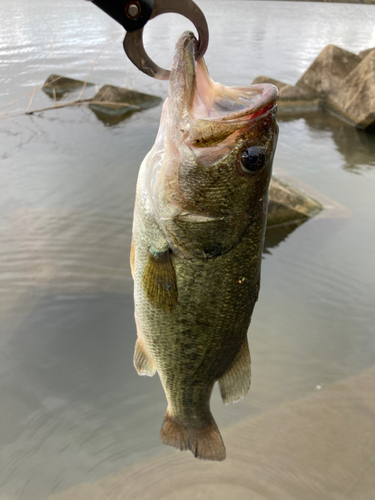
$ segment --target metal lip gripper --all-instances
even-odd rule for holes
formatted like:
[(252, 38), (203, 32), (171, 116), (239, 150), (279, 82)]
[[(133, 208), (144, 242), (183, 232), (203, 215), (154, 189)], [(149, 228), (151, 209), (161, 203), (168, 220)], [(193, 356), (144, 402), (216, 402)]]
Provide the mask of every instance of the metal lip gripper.
[(168, 80), (170, 75), (170, 71), (162, 68), (152, 61), (146, 52), (143, 43), (143, 29), (147, 22), (161, 14), (170, 13), (174, 13), (181, 14), (192, 22), (196, 28), (198, 33), (198, 40), (196, 50), (196, 60), (202, 58), (206, 51), (208, 46), (209, 35), (207, 22), (203, 13), (197, 5), (191, 0), (92, 0), (93, 3), (124, 27), (127, 32), (123, 44), (125, 52), (129, 58), (138, 69), (149, 76), (162, 80)]

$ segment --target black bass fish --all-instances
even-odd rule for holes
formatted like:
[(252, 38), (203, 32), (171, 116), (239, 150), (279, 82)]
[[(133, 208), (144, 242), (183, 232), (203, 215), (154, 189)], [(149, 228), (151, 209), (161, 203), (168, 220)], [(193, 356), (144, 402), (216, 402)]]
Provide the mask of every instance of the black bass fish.
[(164, 104), (159, 131), (154, 146), (141, 165), (138, 179), (134, 214), (131, 264), (134, 281), (135, 313), (138, 336), (135, 348), (134, 364), (138, 374), (152, 376), (158, 372), (168, 401), (168, 405), (161, 432), (162, 442), (182, 450), (190, 449), (198, 459), (224, 460), (225, 448), (218, 428), (210, 410), (210, 399), (214, 384), (218, 381), (223, 402), (228, 404), (242, 399), (250, 387), (251, 370), (247, 333), (254, 305), (258, 298), (262, 252), (266, 222), (268, 188), (278, 133), (276, 114), (277, 88), (270, 84), (253, 85), (248, 87), (228, 87), (212, 82), (203, 59), (196, 63), (194, 55), (196, 41), (193, 33), (185, 32), (178, 41), (170, 78), (169, 95)]

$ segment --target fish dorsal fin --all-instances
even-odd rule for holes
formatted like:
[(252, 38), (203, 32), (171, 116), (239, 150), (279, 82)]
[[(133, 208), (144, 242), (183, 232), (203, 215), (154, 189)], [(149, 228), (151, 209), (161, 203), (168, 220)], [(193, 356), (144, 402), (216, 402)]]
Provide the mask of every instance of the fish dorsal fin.
[(148, 253), (148, 257), (143, 276), (143, 288), (147, 298), (154, 307), (169, 312), (173, 311), (177, 305), (178, 297), (176, 273), (172, 261), (170, 248), (162, 252), (157, 252), (150, 249)]
[(250, 388), (251, 378), (251, 361), (249, 347), (247, 338), (246, 338), (239, 350), (231, 366), (218, 381), (221, 395), (223, 403), (227, 405), (238, 401), (244, 397)]

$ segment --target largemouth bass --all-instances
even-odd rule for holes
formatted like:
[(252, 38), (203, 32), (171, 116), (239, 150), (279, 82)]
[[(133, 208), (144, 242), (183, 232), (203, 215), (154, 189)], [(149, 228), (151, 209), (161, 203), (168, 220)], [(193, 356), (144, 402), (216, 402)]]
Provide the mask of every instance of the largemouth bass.
[(152, 376), (158, 372), (168, 401), (168, 405), (161, 432), (161, 442), (183, 450), (190, 449), (198, 459), (224, 460), (225, 448), (219, 431), (210, 411), (210, 399), (214, 384), (218, 381), (223, 402), (227, 404), (242, 399), (250, 387), (251, 370), (247, 333), (254, 305), (258, 298), (262, 250), (266, 223), (267, 195), (278, 131), (276, 120), (277, 88), (270, 84), (253, 85), (248, 87), (226, 87), (212, 81), (203, 60), (195, 63), (194, 52), (196, 41), (193, 33), (185, 32), (178, 41), (170, 78), (169, 93), (163, 108), (160, 127), (154, 146), (142, 163), (138, 178), (134, 216), (131, 264), (134, 281), (135, 315), (138, 336), (135, 348), (134, 364), (138, 374)]

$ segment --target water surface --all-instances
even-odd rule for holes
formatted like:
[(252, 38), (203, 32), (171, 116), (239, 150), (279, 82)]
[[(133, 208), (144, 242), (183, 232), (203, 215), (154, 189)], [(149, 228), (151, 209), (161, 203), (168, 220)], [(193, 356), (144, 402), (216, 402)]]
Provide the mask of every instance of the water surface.
[[(207, 465), (159, 444), (159, 432), (166, 405), (159, 379), (138, 377), (132, 365), (135, 332), (131, 279), (128, 261), (135, 187), (139, 164), (154, 142), (161, 111), (161, 106), (135, 114), (114, 126), (103, 122), (87, 107), (66, 108), (25, 116), (34, 87), (53, 73), (103, 84), (123, 85), (165, 97), (168, 85), (141, 75), (126, 58), (122, 48), (123, 30), (88, 1), (67, 0), (62, 4), (40, 0), (34, 2), (2, 0), (0, 8), (0, 109), (0, 141), (0, 343), (1, 437), (0, 500), (36, 500), (74, 488), (80, 498), (111, 498), (113, 483), (105, 478), (116, 471), (129, 481), (121, 487), (125, 499), (127, 485), (142, 470), (145, 488), (152, 489), (154, 498), (171, 498), (188, 479), (187, 470), (201, 478)], [(375, 427), (375, 416), (349, 379), (375, 367), (374, 306), (375, 136), (356, 130), (323, 112), (280, 120), (280, 137), (274, 165), (347, 208), (350, 218), (317, 218), (295, 228), (283, 228), (268, 233), (263, 263), (261, 292), (249, 333), (253, 367), (252, 389), (243, 402), (224, 408), (215, 390), (211, 407), (228, 447), (228, 461), (210, 469), (210, 482), (224, 481), (222, 492), (237, 487), (257, 498), (298, 498), (345, 498), (345, 480), (337, 488), (335, 497), (326, 484), (324, 463), (320, 480), (323, 490), (314, 495), (309, 465), (322, 448), (307, 445), (301, 435), (309, 428), (319, 444), (319, 424), (323, 420), (324, 455), (334, 461), (339, 474), (346, 478), (345, 450), (364, 485), (372, 474), (369, 459)], [(324, 46), (331, 42), (356, 53), (375, 45), (375, 7), (363, 5), (279, 2), (200, 1), (212, 33), (206, 60), (213, 79), (228, 85), (248, 85), (259, 73), (294, 84)], [(268, 438), (277, 426), (286, 440), (279, 442), (280, 460), (288, 464), (303, 452), (307, 458), (293, 465), (293, 480), (282, 471), (260, 467), (258, 476), (279, 488), (262, 496), (244, 482), (254, 464), (251, 452), (242, 451), (233, 476), (230, 459), (237, 456), (238, 435), (252, 436), (254, 447), (266, 458), (275, 453)], [(191, 24), (170, 14), (154, 20), (146, 27), (145, 45), (159, 64), (169, 67), (176, 39)], [(361, 451), (355, 451), (346, 426), (320, 402), (321, 414), (306, 411), (326, 391), (325, 399), (347, 407), (351, 427), (362, 439)], [(153, 465), (178, 457), (173, 466), (174, 484), (151, 488)], [(54, 105), (49, 96), (37, 91), (29, 109)], [(310, 413), (310, 422), (291, 417), (294, 427), (286, 428), (290, 416)], [(329, 418), (336, 419), (337, 440), (333, 440)], [(201, 498), (217, 498), (202, 486)], [(82, 483), (91, 483), (93, 489), (83, 494)], [(358, 415), (368, 415), (366, 426)]]

